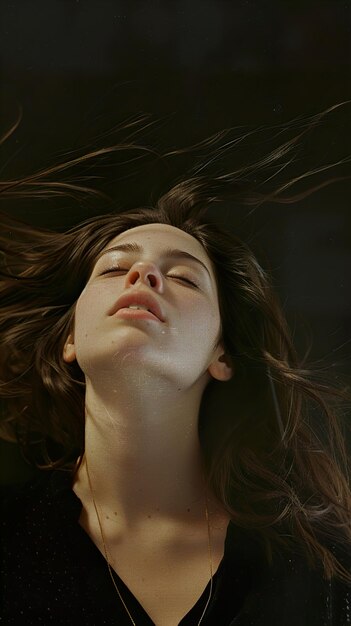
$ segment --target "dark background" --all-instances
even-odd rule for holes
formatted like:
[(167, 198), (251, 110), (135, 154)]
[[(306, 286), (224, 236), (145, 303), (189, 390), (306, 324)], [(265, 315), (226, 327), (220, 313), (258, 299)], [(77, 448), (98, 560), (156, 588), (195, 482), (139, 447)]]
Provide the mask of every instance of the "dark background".
[[(351, 5), (349, 1), (263, 1), (183, 0), (179, 1), (17, 0), (0, 2), (1, 108), (1, 133), (15, 120), (21, 107), (24, 113), (20, 126), (2, 149), (1, 176), (6, 180), (27, 174), (57, 161), (85, 144), (90, 150), (98, 140), (100, 146), (114, 141), (113, 127), (133, 114), (148, 113), (158, 122), (148, 139), (150, 144), (172, 148), (194, 143), (226, 127), (259, 128), (284, 124), (300, 116), (311, 115), (351, 99), (350, 69), (351, 57)], [(227, 227), (248, 238), (263, 264), (270, 268), (301, 353), (312, 336), (311, 360), (331, 369), (332, 375), (348, 380), (351, 373), (350, 352), (351, 291), (350, 287), (351, 251), (350, 182), (338, 182), (293, 205), (263, 205), (252, 213), (240, 206), (227, 207), (223, 218)], [(325, 123), (315, 130), (290, 173), (336, 161), (351, 155), (349, 139), (351, 105), (346, 104), (327, 116)], [(111, 206), (63, 199), (49, 202), (30, 201), (2, 203), (2, 208), (31, 223), (63, 229), (90, 215), (111, 210)], [(143, 167), (133, 179), (122, 180), (115, 169), (106, 170), (109, 191), (118, 209), (148, 203), (162, 181), (162, 166)], [(21, 461), (15, 445), (2, 444), (2, 481), (22, 479), (30, 471)], [(256, 150), (266, 145), (259, 134), (257, 140), (240, 147), (232, 156), (236, 163), (247, 162)], [(351, 174), (350, 167), (344, 166), (333, 175)]]

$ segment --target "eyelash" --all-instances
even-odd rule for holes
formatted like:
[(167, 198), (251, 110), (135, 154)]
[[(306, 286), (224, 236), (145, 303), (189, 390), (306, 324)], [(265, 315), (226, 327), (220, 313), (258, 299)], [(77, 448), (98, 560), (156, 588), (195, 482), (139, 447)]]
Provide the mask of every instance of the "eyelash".
[(197, 288), (198, 286), (198, 285), (189, 279), (186, 278), (181, 276), (173, 275), (168, 274), (169, 277), (178, 279), (183, 281)]
[[(181, 276), (173, 275), (168, 274), (168, 277), (175, 278), (183, 281), (193, 286), (194, 287), (198, 288), (198, 285), (194, 282), (187, 278)], [(112, 273), (120, 271), (129, 271), (119, 267), (117, 268), (111, 268), (104, 271), (99, 275), (105, 275), (109, 273)]]

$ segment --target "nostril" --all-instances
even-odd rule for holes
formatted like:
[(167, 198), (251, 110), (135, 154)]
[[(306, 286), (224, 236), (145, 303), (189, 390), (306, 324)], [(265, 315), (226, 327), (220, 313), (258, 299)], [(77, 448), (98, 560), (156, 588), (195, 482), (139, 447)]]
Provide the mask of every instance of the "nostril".
[(151, 287), (156, 287), (161, 280), (160, 273), (157, 268), (151, 267), (151, 263), (144, 263), (140, 262), (132, 267), (128, 275), (128, 279), (130, 283), (134, 284), (139, 281), (141, 281), (147, 284)]
[(150, 281), (150, 286), (154, 287), (157, 283), (157, 281), (156, 277), (152, 274), (150, 275), (148, 275), (149, 283)]
[(130, 281), (132, 284), (136, 284), (137, 282), (141, 281), (147, 284), (151, 287), (155, 287), (157, 284), (157, 279), (155, 276), (151, 275), (144, 275), (144, 277), (142, 273), (135, 273), (134, 275), (130, 277)]

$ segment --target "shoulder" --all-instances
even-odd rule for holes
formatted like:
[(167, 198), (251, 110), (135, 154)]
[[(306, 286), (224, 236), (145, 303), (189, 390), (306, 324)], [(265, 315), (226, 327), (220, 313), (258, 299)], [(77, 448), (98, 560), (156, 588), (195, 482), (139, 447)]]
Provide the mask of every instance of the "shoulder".
[(25, 482), (3, 485), (0, 486), (0, 499), (2, 536), (8, 537), (14, 533), (19, 526), (23, 529), (28, 519), (34, 519), (36, 513), (40, 508), (44, 509), (50, 505), (50, 483), (53, 472), (51, 470), (45, 472), (39, 471)]
[(72, 469), (51, 469), (49, 470), (37, 470), (33, 477), (24, 482), (7, 485), (0, 485), (0, 498), (1, 518), (2, 524), (11, 527), (20, 518), (22, 525), (29, 518), (34, 520), (36, 516), (43, 518), (43, 513), (51, 513), (51, 516), (57, 518), (58, 509), (64, 517), (66, 511), (68, 516), (72, 515), (76, 518), (81, 508), (81, 503), (72, 490)]
[[(231, 546), (227, 553), (231, 563), (230, 573), (233, 583), (233, 593), (239, 566), (243, 567), (242, 572), (249, 576), (247, 584), (248, 593), (245, 598), (241, 616), (244, 621), (244, 616), (258, 626), (269, 624), (273, 626), (297, 626), (345, 626), (351, 623), (351, 584), (336, 576), (328, 580), (324, 574), (322, 564), (312, 567), (303, 549), (289, 550), (282, 548), (276, 549), (269, 561), (255, 533), (238, 531), (232, 524), (230, 531)], [(351, 573), (351, 544), (340, 539), (327, 547), (346, 571)]]
[(31, 477), (24, 481), (6, 484), (0, 484), (0, 500), (3, 513), (10, 513), (21, 503), (28, 501), (35, 491), (42, 480), (42, 474), (38, 472)]

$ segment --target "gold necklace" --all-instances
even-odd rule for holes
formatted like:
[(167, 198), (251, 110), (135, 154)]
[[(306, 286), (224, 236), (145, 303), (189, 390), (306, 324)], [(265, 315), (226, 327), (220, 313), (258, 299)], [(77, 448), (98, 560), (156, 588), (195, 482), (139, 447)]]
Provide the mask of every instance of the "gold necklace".
[[(107, 547), (103, 532), (102, 526), (94, 496), (94, 493), (91, 482), (86, 455), (85, 456), (85, 461), (89, 486), (98, 522), (106, 560), (110, 576), (117, 593), (133, 625), (136, 626), (136, 622), (134, 621), (122, 596), (118, 588), (112, 573)], [(212, 551), (210, 527), (207, 498), (207, 494), (206, 492), (205, 507), (208, 535), (208, 546), (210, 569), (210, 586), (209, 595), (205, 606), (197, 625), (198, 626), (200, 625), (208, 607), (212, 595), (213, 581), (213, 574)]]

